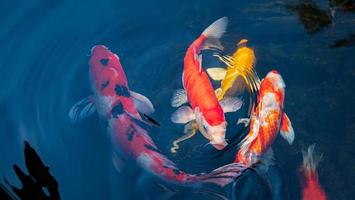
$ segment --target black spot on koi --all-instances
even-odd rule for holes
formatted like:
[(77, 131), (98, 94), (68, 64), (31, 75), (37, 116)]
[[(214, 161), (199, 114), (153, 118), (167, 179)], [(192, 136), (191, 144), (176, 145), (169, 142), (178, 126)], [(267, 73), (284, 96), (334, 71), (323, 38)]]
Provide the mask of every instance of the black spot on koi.
[(102, 59), (101, 58), (100, 63), (106, 66), (108, 65), (108, 63), (109, 59), (105, 58), (107, 59)]
[(122, 85), (118, 85), (118, 83), (115, 87), (115, 91), (118, 96), (129, 97), (130, 97), (130, 94), (127, 87)]
[(125, 112), (123, 106), (121, 102), (117, 102), (119, 103), (113, 107), (111, 111), (112, 116), (113, 118), (117, 118), (119, 114), (120, 115), (121, 115)]

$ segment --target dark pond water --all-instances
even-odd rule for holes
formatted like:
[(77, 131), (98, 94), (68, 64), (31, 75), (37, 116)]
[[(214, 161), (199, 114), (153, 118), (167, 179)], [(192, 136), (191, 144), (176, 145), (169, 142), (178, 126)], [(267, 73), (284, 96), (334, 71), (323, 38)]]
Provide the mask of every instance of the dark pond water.
[[(257, 58), (256, 69), (261, 78), (271, 69), (279, 70), (287, 85), (285, 108), (293, 124), (296, 135), (295, 143), (291, 146), (281, 139), (277, 139), (273, 146), (277, 165), (269, 170), (268, 177), (273, 186), (271, 195), (268, 188), (255, 173), (249, 172), (237, 182), (236, 188), (238, 199), (300, 199), (300, 185), (297, 170), (302, 161), (301, 150), (316, 142), (316, 152), (323, 153), (323, 159), (319, 166), (320, 181), (330, 199), (351, 199), (355, 190), (355, 125), (354, 106), (355, 49), (354, 45), (355, 17), (350, 7), (336, 6), (331, 9), (328, 1), (317, 1), (317, 6), (326, 13), (325, 17), (311, 9), (301, 10), (298, 1), (254, 1), (250, 4), (243, 1), (134, 1), (105, 0), (97, 1), (21, 1), (1, 0), (0, 12), (0, 174), (16, 185), (20, 185), (12, 169), (12, 164), (16, 163), (24, 167), (22, 151), (25, 139), (36, 149), (59, 183), (59, 189), (62, 199), (125, 199), (129, 198), (162, 199), (177, 199), (203, 197), (193, 191), (169, 192), (153, 186), (157, 181), (143, 173), (139, 169), (127, 170), (123, 173), (117, 172), (112, 164), (112, 150), (110, 138), (100, 126), (98, 117), (94, 116), (74, 125), (68, 120), (68, 111), (72, 105), (89, 94), (88, 57), (91, 47), (97, 44), (103, 44), (119, 55), (128, 78), (131, 89), (149, 97), (157, 109), (154, 117), (163, 125), (150, 134), (160, 149), (182, 169), (191, 172), (207, 171), (232, 161), (236, 150), (235, 144), (222, 153), (204, 145), (206, 141), (199, 135), (181, 145), (180, 151), (175, 155), (169, 151), (172, 140), (182, 134), (183, 127), (169, 122), (170, 115), (174, 110), (168, 105), (173, 91), (182, 87), (181, 78), (183, 59), (186, 48), (211, 22), (223, 16), (228, 16), (230, 20), (228, 31), (222, 41), (228, 53), (232, 52), (240, 39), (247, 38), (250, 46), (254, 47)], [(230, 126), (226, 136), (236, 144), (246, 131), (236, 126)], [(227, 117), (231, 120), (247, 115), (247, 105), (239, 112)], [(206, 67), (218, 64), (214, 59), (205, 59)], [(135, 168), (132, 163), (127, 162), (126, 168)], [(223, 194), (230, 197), (230, 189)], [(308, 20), (317, 15), (315, 22)]]

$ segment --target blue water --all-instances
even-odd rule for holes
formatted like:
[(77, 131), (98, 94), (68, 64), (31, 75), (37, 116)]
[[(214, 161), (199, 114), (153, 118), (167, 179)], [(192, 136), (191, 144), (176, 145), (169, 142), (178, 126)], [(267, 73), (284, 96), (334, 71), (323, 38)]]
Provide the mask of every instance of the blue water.
[[(199, 135), (181, 145), (180, 151), (175, 155), (169, 152), (171, 142), (182, 134), (183, 127), (170, 123), (169, 118), (173, 110), (168, 103), (174, 90), (182, 87), (181, 78), (183, 59), (186, 48), (210, 23), (223, 16), (228, 16), (230, 20), (228, 31), (222, 41), (230, 54), (240, 39), (247, 38), (250, 46), (254, 47), (257, 58), (256, 69), (261, 78), (271, 69), (279, 70), (287, 86), (285, 109), (293, 124), (296, 135), (295, 143), (291, 146), (281, 139), (277, 139), (273, 146), (277, 165), (269, 170), (268, 178), (274, 184), (271, 196), (267, 185), (254, 172), (249, 172), (236, 183), (236, 191), (241, 199), (296, 199), (300, 199), (300, 185), (297, 170), (302, 161), (301, 149), (306, 149), (311, 143), (316, 143), (316, 151), (323, 153), (323, 159), (319, 166), (320, 181), (330, 199), (351, 199), (355, 189), (355, 151), (354, 82), (355, 47), (331, 49), (327, 46), (334, 41), (355, 32), (355, 14), (338, 11), (332, 24), (313, 34), (307, 33), (295, 13), (285, 8), (287, 3), (296, 1), (255, 1), (248, 3), (241, 1), (127, 1), (108, 0), (79, 2), (67, 1), (20, 1), (1, 0), (0, 12), (0, 175), (19, 186), (11, 165), (17, 163), (24, 169), (23, 143), (26, 139), (38, 152), (58, 181), (62, 199), (107, 199), (148, 198), (159, 199), (173, 194), (156, 189), (151, 185), (157, 181), (136, 169), (123, 174), (116, 171), (112, 164), (112, 150), (110, 138), (101, 127), (96, 115), (74, 125), (68, 120), (68, 111), (73, 104), (90, 94), (88, 71), (88, 56), (92, 45), (103, 44), (119, 55), (128, 78), (131, 89), (149, 97), (157, 109), (154, 116), (163, 126), (150, 134), (160, 149), (182, 169), (191, 172), (207, 171), (232, 161), (236, 150), (235, 145), (224, 152), (218, 152), (211, 147), (203, 145), (207, 142)], [(237, 143), (246, 131), (234, 125), (228, 131), (228, 139)], [(227, 118), (234, 120), (247, 114), (245, 105), (242, 110)], [(175, 199), (199, 195), (188, 192), (177, 195)], [(206, 65), (212, 66), (219, 63), (207, 58)], [(317, 3), (327, 9), (327, 1)]]

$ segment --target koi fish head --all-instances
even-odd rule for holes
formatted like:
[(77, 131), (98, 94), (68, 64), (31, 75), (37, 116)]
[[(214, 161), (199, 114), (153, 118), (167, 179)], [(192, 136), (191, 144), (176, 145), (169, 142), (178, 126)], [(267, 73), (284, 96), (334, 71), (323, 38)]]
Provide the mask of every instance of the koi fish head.
[(263, 98), (264, 100), (264, 96), (269, 96), (267, 95), (271, 94), (275, 96), (274, 102), (275, 100), (278, 105), (282, 105), (281, 106), (282, 109), (285, 95), (285, 84), (281, 76), (276, 70), (271, 70), (266, 76), (260, 85), (259, 98), (258, 102), (260, 102)]
[(225, 139), (225, 135), (227, 123), (225, 121), (217, 125), (210, 125), (204, 118), (202, 114), (199, 110), (200, 109), (195, 109), (196, 122), (197, 122), (199, 129), (203, 136), (209, 140), (210, 140), (209, 144), (210, 144), (217, 149), (220, 150), (224, 149), (228, 144)]
[(286, 87), (284, 82), (281, 76), (276, 70), (272, 70), (266, 75), (265, 79), (267, 79), (271, 82), (273, 86), (273, 90), (282, 94), (283, 95), (284, 95), (285, 87)]
[(207, 126), (207, 133), (210, 137), (210, 144), (217, 149), (220, 150), (224, 149), (228, 144), (225, 139), (225, 135), (226, 127), (227, 123), (225, 122), (221, 124), (216, 126)]
[(110, 51), (108, 48), (102, 45), (96, 45), (91, 50), (91, 54), (89, 63), (90, 67), (90, 76), (92, 85), (92, 89), (99, 94), (103, 96), (115, 96), (115, 85), (118, 84), (123, 85), (127, 84), (127, 80), (125, 74), (123, 70), (118, 56)]

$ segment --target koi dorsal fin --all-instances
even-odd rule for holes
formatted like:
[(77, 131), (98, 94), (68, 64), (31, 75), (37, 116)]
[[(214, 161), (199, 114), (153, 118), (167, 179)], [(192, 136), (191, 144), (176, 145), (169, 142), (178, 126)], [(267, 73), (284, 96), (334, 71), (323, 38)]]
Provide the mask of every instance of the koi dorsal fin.
[(284, 113), (282, 117), (281, 124), (280, 133), (283, 138), (291, 145), (293, 143), (295, 136), (293, 128), (291, 123), (287, 115)]

